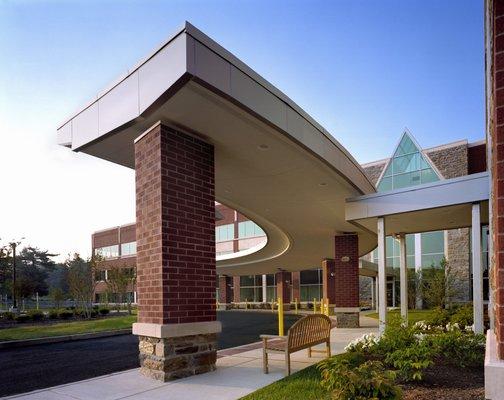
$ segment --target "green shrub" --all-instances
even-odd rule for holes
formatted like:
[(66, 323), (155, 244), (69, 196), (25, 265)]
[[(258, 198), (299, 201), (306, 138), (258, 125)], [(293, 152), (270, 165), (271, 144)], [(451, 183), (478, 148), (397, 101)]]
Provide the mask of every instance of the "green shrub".
[(413, 346), (417, 341), (416, 337), (417, 329), (414, 325), (406, 326), (400, 315), (390, 315), (387, 320), (387, 324), (384, 332), (377, 344), (376, 343), (375, 349), (376, 353), (384, 356), (397, 350), (407, 348)]
[(96, 311), (98, 311), (100, 307), (97, 305), (93, 305), (92, 309)]
[(67, 310), (63, 310), (58, 313), (58, 318), (65, 320), (72, 318), (74, 314), (73, 311)]
[(52, 309), (54, 310), (50, 310), (48, 316), (49, 319), (57, 319), (58, 317), (59, 312), (60, 311)]
[(422, 341), (417, 344), (410, 347), (395, 350), (394, 352), (388, 354), (385, 358), (385, 362), (386, 364), (394, 367), (397, 371), (400, 378), (405, 381), (421, 381), (423, 378), (423, 371), (430, 366), (433, 365), (432, 356), (433, 356), (432, 349), (426, 341)]
[(16, 316), (15, 317), (15, 321), (19, 323), (23, 323), (27, 322), (31, 320), (30, 316), (26, 314), (21, 314)]
[(481, 334), (467, 333), (456, 329), (451, 331), (429, 336), (428, 341), (436, 353), (442, 355), (448, 363), (462, 368), (470, 366), (482, 366), (484, 361), (484, 356), (485, 336)]
[(2, 319), (8, 320), (9, 321), (13, 321), (15, 318), (15, 314), (12, 312), (11, 312), (8, 311), (1, 314)]
[(28, 316), (34, 321), (40, 321), (44, 319), (45, 318), (45, 314), (40, 310), (31, 310), (28, 312)]
[(466, 326), (472, 326), (474, 322), (473, 321), (473, 307), (470, 305), (463, 305), (465, 306), (458, 307), (452, 315), (450, 319), (450, 322), (459, 324), (462, 328)]
[(424, 322), (428, 325), (433, 326), (445, 326), (450, 320), (450, 313), (446, 310), (439, 307), (437, 307), (433, 309), (428, 318), (426, 318)]
[(110, 312), (111, 311), (107, 308), (100, 308), (99, 310), (99, 314), (103, 316), (109, 314)]
[(321, 371), (322, 379), (321, 384), (324, 389), (332, 392), (333, 398), (337, 399), (346, 400), (383, 399), (393, 400), (402, 398), (401, 390), (394, 382), (395, 376), (395, 372), (385, 370), (382, 363), (378, 361), (369, 361), (361, 363), (359, 359), (359, 353), (349, 353), (355, 358), (336, 357), (326, 360), (320, 363), (317, 368)]
[(91, 318), (93, 318), (97, 317), (98, 313), (99, 312), (95, 310), (91, 310), (90, 315)]

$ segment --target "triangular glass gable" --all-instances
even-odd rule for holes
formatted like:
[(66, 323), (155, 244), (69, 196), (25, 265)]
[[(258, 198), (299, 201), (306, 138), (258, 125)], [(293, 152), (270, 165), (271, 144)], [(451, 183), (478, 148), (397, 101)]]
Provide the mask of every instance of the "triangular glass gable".
[(385, 191), (408, 187), (439, 180), (440, 179), (425, 158), (420, 149), (415, 143), (408, 132), (405, 132), (390, 161), (377, 187), (378, 191)]

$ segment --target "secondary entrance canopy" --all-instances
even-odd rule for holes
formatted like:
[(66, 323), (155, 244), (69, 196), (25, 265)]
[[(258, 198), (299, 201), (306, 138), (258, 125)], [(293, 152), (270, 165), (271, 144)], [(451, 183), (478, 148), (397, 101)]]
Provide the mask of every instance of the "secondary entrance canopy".
[(268, 240), (265, 246), (254, 253), (220, 257), (217, 262), (219, 274), (256, 274), (273, 272), (278, 269), (297, 270), (318, 266), (323, 258), (334, 258), (334, 236), (346, 232), (357, 232), (359, 244), (359, 255), (364, 255), (376, 247), (376, 235), (367, 229), (355, 226), (345, 220), (345, 198), (375, 193), (374, 188), (354, 158), (321, 126), (284, 94), (219, 45), (187, 22), (184, 27), (116, 82), (60, 126), (58, 130), (58, 144), (134, 169), (134, 141), (158, 121), (197, 136), (211, 143), (215, 149), (215, 196), (217, 200), (237, 210), (259, 224), (266, 233)]

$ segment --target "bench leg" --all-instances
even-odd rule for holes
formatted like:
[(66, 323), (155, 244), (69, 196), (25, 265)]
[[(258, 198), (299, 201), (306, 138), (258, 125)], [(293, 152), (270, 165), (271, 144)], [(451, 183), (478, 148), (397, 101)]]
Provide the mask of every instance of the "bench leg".
[(331, 352), (330, 341), (327, 341), (326, 344), (327, 357), (331, 357)]
[(267, 374), (269, 373), (268, 366), (268, 354), (266, 350), (266, 348), (264, 345), (263, 350), (263, 371), (266, 375)]
[(290, 359), (290, 355), (286, 350), (285, 355), (286, 370), (286, 374), (288, 377), (291, 373)]
[(308, 356), (310, 359), (312, 356), (312, 350), (310, 346), (307, 350)]

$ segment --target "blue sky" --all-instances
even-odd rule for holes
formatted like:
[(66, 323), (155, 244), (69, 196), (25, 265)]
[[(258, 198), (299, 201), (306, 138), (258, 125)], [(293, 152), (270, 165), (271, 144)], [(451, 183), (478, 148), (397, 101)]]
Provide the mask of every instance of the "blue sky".
[(14, 210), (1, 220), (0, 238), (5, 240), (24, 235), (27, 242), (65, 253), (76, 250), (86, 254), (90, 246), (90, 231), (132, 221), (134, 217), (133, 171), (84, 155), (55, 146), (55, 129), (61, 121), (149, 52), (187, 20), (210, 36), (287, 94), (330, 132), (362, 163), (389, 156), (404, 127), (408, 127), (422, 146), (427, 147), (462, 139), (473, 141), (484, 138), (484, 71), (483, 4), (482, 0), (434, 1), (257, 1), (12, 1), (0, 0), (0, 137), (7, 152), (0, 159), (2, 175), (12, 176), (12, 196), (0, 196), (0, 210)]

